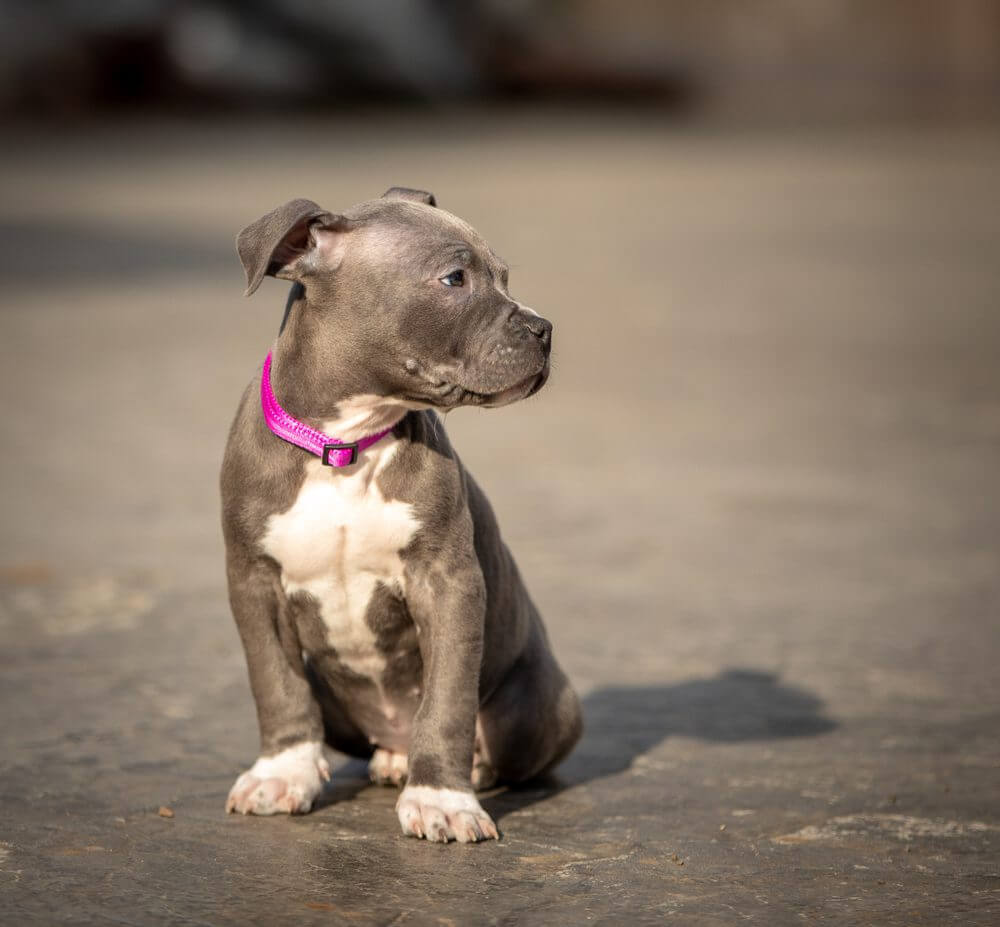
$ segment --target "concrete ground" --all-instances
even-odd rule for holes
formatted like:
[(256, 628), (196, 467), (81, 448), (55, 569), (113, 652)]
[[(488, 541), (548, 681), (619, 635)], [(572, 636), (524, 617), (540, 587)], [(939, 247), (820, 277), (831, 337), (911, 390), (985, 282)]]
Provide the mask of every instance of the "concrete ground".
[[(299, 123), (132, 124), (65, 132), (8, 132), (0, 157), (3, 352), (0, 568), (0, 922), (31, 924), (647, 924), (991, 924), (1000, 918), (1000, 132), (951, 128), (758, 132), (671, 127), (654, 114), (456, 112), (375, 119), (358, 115)], [(555, 375), (537, 399), (496, 412), (458, 410), (446, 423), (458, 448), (488, 492), (586, 710), (586, 736), (554, 780), (486, 797), (504, 839), (475, 847), (421, 843), (398, 833), (391, 790), (367, 786), (362, 765), (345, 762), (323, 804), (307, 817), (259, 819), (224, 815), (227, 788), (256, 755), (255, 715), (224, 590), (216, 479), (229, 416), (277, 330), (286, 284), (270, 281), (248, 301), (231, 243), (237, 229), (285, 199), (306, 195), (336, 210), (395, 184), (424, 187), (475, 224), (511, 263), (513, 292), (556, 322)]]

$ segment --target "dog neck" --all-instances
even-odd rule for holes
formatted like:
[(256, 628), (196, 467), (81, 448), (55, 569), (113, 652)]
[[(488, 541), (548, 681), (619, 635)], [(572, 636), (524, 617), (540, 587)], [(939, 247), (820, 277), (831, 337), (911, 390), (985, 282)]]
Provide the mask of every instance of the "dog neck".
[(375, 393), (367, 373), (352, 351), (349, 339), (332, 344), (314, 337), (312, 320), (307, 313), (304, 294), (287, 307), (279, 337), (272, 351), (271, 384), (276, 398), (286, 412), (313, 428), (344, 441), (350, 442), (391, 427), (405, 415), (410, 406), (403, 401)]

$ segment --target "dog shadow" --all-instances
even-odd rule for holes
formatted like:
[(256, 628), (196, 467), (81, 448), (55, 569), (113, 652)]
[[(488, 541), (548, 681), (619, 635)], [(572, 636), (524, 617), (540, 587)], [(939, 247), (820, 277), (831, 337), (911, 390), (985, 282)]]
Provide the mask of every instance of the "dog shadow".
[(823, 715), (821, 699), (800, 688), (781, 684), (776, 674), (734, 667), (711, 679), (699, 679), (671, 685), (609, 686), (595, 690), (582, 699), (585, 732), (576, 748), (558, 769), (557, 773), (489, 794), (482, 804), (496, 819), (553, 796), (566, 789), (625, 771), (639, 758), (671, 736), (690, 737), (711, 742), (734, 743), (820, 736), (833, 730), (837, 724)]

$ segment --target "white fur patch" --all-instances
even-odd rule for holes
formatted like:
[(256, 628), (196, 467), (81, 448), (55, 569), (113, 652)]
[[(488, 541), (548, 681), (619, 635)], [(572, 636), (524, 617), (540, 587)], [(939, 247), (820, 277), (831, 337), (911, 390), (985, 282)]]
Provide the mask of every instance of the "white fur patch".
[(323, 745), (319, 742), (302, 742), (270, 756), (260, 756), (248, 772), (262, 779), (271, 777), (290, 778), (311, 777), (325, 771), (324, 778), (329, 776), (329, 767), (324, 756)]
[(389, 437), (363, 452), (357, 464), (343, 468), (326, 467), (316, 458), (306, 464), (306, 477), (290, 510), (270, 517), (262, 542), (263, 549), (280, 564), (282, 584), (287, 593), (308, 592), (317, 600), (330, 647), (336, 650), (339, 660), (352, 671), (375, 679), (383, 670), (386, 662), (375, 646), (375, 637), (365, 621), (366, 611), (378, 582), (402, 593), (404, 573), (400, 552), (411, 540), (420, 526), (409, 503), (385, 500), (375, 479), (396, 453), (398, 442)]
[(417, 785), (406, 787), (399, 800), (400, 805), (407, 801), (431, 805), (439, 808), (447, 814), (455, 814), (460, 812), (481, 813), (483, 809), (473, 793), (451, 789)]
[[(339, 419), (325, 422), (322, 429), (327, 435), (335, 436), (342, 441), (354, 441), (392, 426), (409, 410), (427, 407), (417, 403), (379, 396), (375, 394), (357, 394), (340, 401), (338, 405)], [(378, 443), (364, 453), (370, 453), (379, 449)], [(391, 437), (382, 440), (392, 442)]]

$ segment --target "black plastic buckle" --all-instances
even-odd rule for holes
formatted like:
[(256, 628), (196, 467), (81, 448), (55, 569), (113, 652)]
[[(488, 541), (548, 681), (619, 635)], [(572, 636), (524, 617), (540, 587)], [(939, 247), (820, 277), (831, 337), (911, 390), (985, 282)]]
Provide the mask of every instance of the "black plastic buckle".
[(338, 444), (333, 443), (323, 444), (322, 464), (326, 466), (335, 466), (329, 461), (331, 451), (343, 451), (348, 450), (352, 452), (348, 462), (341, 466), (348, 466), (353, 465), (357, 460), (359, 451), (358, 442)]

